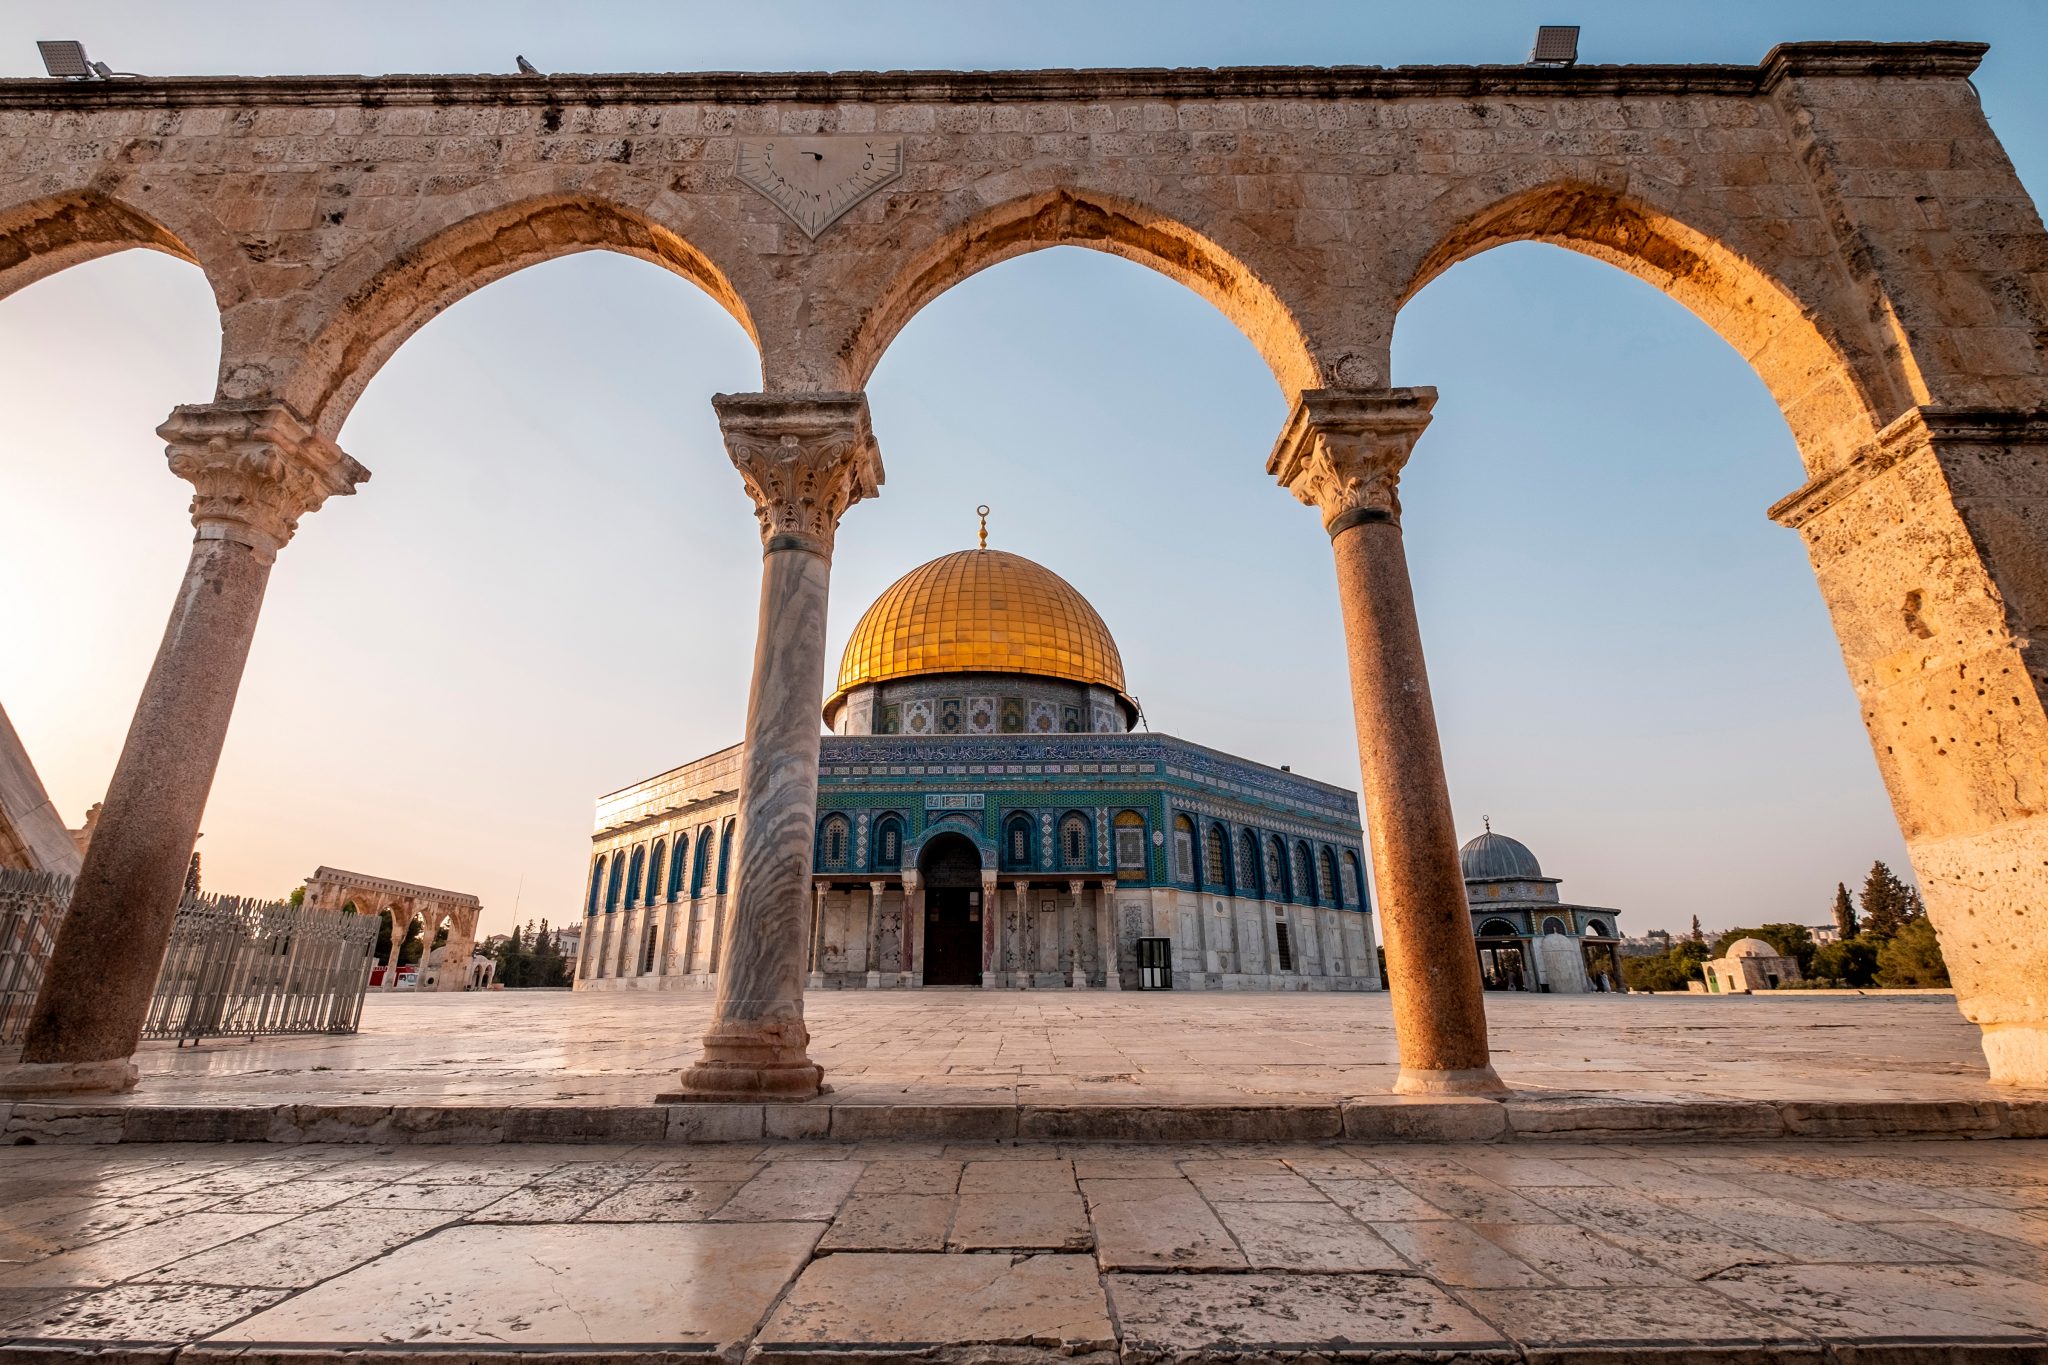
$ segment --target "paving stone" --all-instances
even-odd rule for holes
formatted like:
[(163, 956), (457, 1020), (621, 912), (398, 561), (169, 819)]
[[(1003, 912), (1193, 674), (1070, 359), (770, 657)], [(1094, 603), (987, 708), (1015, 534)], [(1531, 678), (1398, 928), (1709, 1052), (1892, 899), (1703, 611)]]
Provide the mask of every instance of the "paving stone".
[(1472, 1226), (1454, 1222), (1396, 1222), (1376, 1226), (1373, 1231), (1406, 1261), (1441, 1284), (1465, 1288), (1500, 1288), (1550, 1286), (1556, 1282), (1489, 1240)]
[(1710, 1279), (1711, 1287), (1745, 1305), (1757, 1319), (1768, 1318), (1832, 1340), (1887, 1339), (1927, 1342), (1945, 1338), (1977, 1339), (2048, 1336), (2048, 1297), (2039, 1285), (1977, 1267), (1935, 1266), (1786, 1265), (1733, 1269)]
[(1747, 1238), (1779, 1252), (1794, 1261), (1917, 1262), (1939, 1259), (1938, 1254), (1919, 1244), (1895, 1238), (1874, 1228), (1835, 1218), (1776, 1200), (1750, 1198), (1721, 1200), (1662, 1200), (1702, 1221)]
[(212, 1211), (225, 1213), (268, 1212), (294, 1214), (311, 1212), (341, 1204), (358, 1205), (379, 1191), (380, 1186), (368, 1181), (318, 1181), (296, 1179), (229, 1198), (212, 1204)]
[(534, 1184), (500, 1194), (469, 1214), (469, 1221), (481, 1223), (550, 1223), (575, 1221), (623, 1188), (626, 1181), (608, 1185), (580, 1183), (553, 1185)]
[(858, 1195), (891, 1193), (914, 1194), (951, 1194), (959, 1188), (963, 1163), (939, 1158), (912, 1158), (908, 1159), (879, 1159), (868, 1161), (853, 1191)]
[(951, 1194), (893, 1194), (853, 1195), (841, 1208), (820, 1243), (820, 1251), (880, 1251), (933, 1252), (945, 1250), (955, 1200)]
[(947, 1245), (959, 1250), (1082, 1250), (1092, 1248), (1092, 1233), (1080, 1194), (1037, 1191), (1016, 1191), (958, 1195)]
[(745, 1184), (713, 1215), (720, 1220), (830, 1220), (847, 1197), (864, 1171), (864, 1163), (820, 1160), (816, 1161), (775, 1161)]
[(0, 1278), (0, 1288), (106, 1286), (282, 1222), (285, 1214), (221, 1214), (197, 1212), (177, 1215), (36, 1262), (10, 1267)]
[(28, 1340), (89, 1342), (98, 1345), (113, 1343), (181, 1343), (203, 1337), (266, 1308), (286, 1297), (286, 1290), (179, 1284), (128, 1284), (67, 1298), (61, 1304), (24, 1315), (0, 1327), (0, 1334)]
[(173, 1261), (143, 1275), (144, 1280), (254, 1287), (295, 1288), (316, 1283), (423, 1235), (449, 1219), (446, 1215), (417, 1217), (366, 1216), (355, 1210), (330, 1210), (301, 1216), (229, 1243)]
[(1349, 1138), (1376, 1142), (1435, 1141), (1489, 1142), (1503, 1135), (1508, 1129), (1507, 1107), (1497, 1101), (1477, 1098), (1414, 1097), (1386, 1095), (1348, 1100), (1342, 1107), (1343, 1133)]
[(1324, 1198), (1316, 1188), (1278, 1159), (1224, 1159), (1181, 1162), (1181, 1170), (1205, 1197), (1213, 1201), (1274, 1201), (1294, 1203), (1314, 1202)]
[(820, 1229), (797, 1223), (722, 1225), (709, 1222), (637, 1226), (597, 1224), (448, 1228), (333, 1279), (209, 1338), (211, 1343), (402, 1344), (414, 1348), (443, 1343), (488, 1343), (520, 1348), (621, 1343), (676, 1345), (714, 1351), (730, 1349), (750, 1333), (810, 1256)]
[(1800, 1330), (1697, 1285), (1650, 1288), (1608, 1287), (1591, 1294), (1579, 1288), (1463, 1290), (1464, 1300), (1526, 1348), (1547, 1348), (1597, 1344), (1610, 1352), (1651, 1348), (1717, 1347), (1794, 1344), (1805, 1340)]
[(2029, 1211), (1968, 1206), (1931, 1210), (1934, 1216), (1943, 1221), (1958, 1223), (2000, 1236), (2031, 1244), (2048, 1246), (2048, 1219)]
[(1561, 1217), (1592, 1232), (1630, 1254), (1697, 1280), (1733, 1266), (1782, 1262), (1788, 1258), (1747, 1237), (1734, 1234), (1682, 1211), (1632, 1193), (1603, 1189), (1553, 1189), (1528, 1192)]
[[(351, 1201), (351, 1206), (361, 1210), (472, 1211), (486, 1208), (508, 1198), (522, 1187), (515, 1185), (398, 1184), (374, 1185)], [(551, 1191), (559, 1196), (561, 1190)], [(330, 1185), (342, 1182), (323, 1182)]]
[(2022, 1279), (2048, 1283), (2048, 1245), (2024, 1243), (1964, 1225), (1938, 1220), (1872, 1224), (1879, 1231), (1929, 1248), (1948, 1260), (1964, 1261)]
[(706, 1218), (723, 1206), (740, 1187), (739, 1183), (651, 1180), (637, 1183), (604, 1199), (583, 1215), (581, 1221), (600, 1222), (653, 1222), (696, 1221)]
[(1212, 1208), (1189, 1181), (1177, 1175), (1170, 1179), (1100, 1179), (1081, 1182), (1095, 1236), (1098, 1262), (1104, 1270), (1174, 1269), (1237, 1270), (1246, 1267), (1245, 1258)]
[(1064, 1160), (1020, 1160), (1016, 1161), (978, 1161), (966, 1163), (958, 1188), (962, 1194), (1037, 1191), (1052, 1193), (1075, 1191), (1075, 1177), (1071, 1163)]
[(648, 1180), (696, 1181), (743, 1184), (761, 1172), (765, 1165), (763, 1161), (747, 1159), (692, 1158), (679, 1161), (665, 1162), (657, 1166), (646, 1175)]
[(881, 1346), (934, 1348), (969, 1345), (1033, 1345), (1071, 1352), (1114, 1345), (1114, 1335), (1092, 1258), (1077, 1255), (989, 1256), (852, 1253), (821, 1257), (809, 1266), (759, 1334), (755, 1351), (768, 1360), (818, 1347)]
[(1487, 1362), (1516, 1361), (1503, 1336), (1438, 1286), (1418, 1276), (1381, 1274), (1276, 1275), (1113, 1274), (1104, 1277), (1123, 1335), (1125, 1359), (1257, 1356), (1266, 1353), (1327, 1352), (1332, 1342), (1349, 1351), (1409, 1349), (1458, 1354), (1460, 1361)]
[(1313, 1183), (1329, 1200), (1361, 1222), (1375, 1223), (1389, 1221), (1433, 1220), (1446, 1218), (1450, 1215), (1405, 1187), (1384, 1176), (1367, 1180), (1342, 1180), (1318, 1179)]
[(1332, 1271), (1405, 1271), (1408, 1265), (1381, 1237), (1330, 1203), (1305, 1204), (1213, 1202), (1217, 1215), (1242, 1249), (1249, 1265), (1256, 1269)]
[(1458, 1218), (1484, 1222), (1560, 1222), (1559, 1216), (1538, 1203), (1474, 1175), (1451, 1176), (1401, 1175), (1399, 1182), (1432, 1205)]
[(1558, 1284), (1566, 1286), (1655, 1286), (1687, 1283), (1686, 1278), (1669, 1269), (1632, 1254), (1579, 1226), (1559, 1224), (1473, 1224), (1472, 1230), (1547, 1275)]

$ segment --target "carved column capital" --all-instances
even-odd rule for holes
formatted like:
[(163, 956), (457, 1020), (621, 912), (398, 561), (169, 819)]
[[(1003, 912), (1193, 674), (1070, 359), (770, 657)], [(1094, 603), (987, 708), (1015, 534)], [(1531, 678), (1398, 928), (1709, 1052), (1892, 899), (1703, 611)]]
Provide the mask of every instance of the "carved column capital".
[(331, 496), (352, 495), (370, 472), (312, 429), (289, 407), (280, 403), (223, 403), (178, 406), (157, 430), (167, 443), (166, 453), (171, 471), (196, 486), (190, 511), (199, 538), (233, 541), (252, 547), (266, 564), (294, 534), (299, 518), (319, 508)]
[(1437, 391), (1425, 387), (1366, 390), (1306, 390), (1298, 398), (1267, 464), (1267, 471), (1302, 502), (1321, 511), (1326, 530), (1332, 535), (1364, 521), (1399, 522), (1398, 480), (1416, 440), (1428, 423)]
[(870, 429), (866, 397), (859, 393), (753, 394), (715, 394), (713, 402), (730, 456), (755, 503), (765, 548), (804, 548), (830, 557), (838, 521), (853, 503), (876, 495), (884, 478), (882, 462)]

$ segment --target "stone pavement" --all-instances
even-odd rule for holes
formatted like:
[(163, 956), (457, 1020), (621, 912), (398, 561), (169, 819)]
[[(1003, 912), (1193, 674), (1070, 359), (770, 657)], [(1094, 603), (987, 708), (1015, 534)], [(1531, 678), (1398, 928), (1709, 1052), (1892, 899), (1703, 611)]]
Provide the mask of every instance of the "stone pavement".
[[(1398, 1069), (1386, 995), (928, 990), (812, 993), (805, 1001), (814, 1057), (826, 1068), (830, 1104), (1160, 1104), (1316, 1102), (1389, 1091)], [(452, 995), (372, 994), (359, 1034), (145, 1047), (135, 1102), (646, 1104), (696, 1059), (711, 1000), (707, 990), (650, 993), (489, 992)], [(1990, 1086), (1977, 1035), (1948, 994), (1867, 996), (1797, 993), (1744, 998), (1499, 993), (1486, 996), (1497, 1070), (1520, 1093), (1707, 1099), (1989, 1100), (2024, 1093)]]
[(1310, 1353), (1411, 1360), (1421, 1351), (1546, 1360), (1725, 1359), (2041, 1359), (2048, 1351), (2048, 1142), (1557, 1145), (1535, 1155), (1464, 1145), (738, 1144), (677, 1148), (35, 1147), (0, 1149), (0, 1347), (17, 1359), (123, 1347), (111, 1359), (191, 1362), (303, 1360), (346, 1349), (360, 1360), (458, 1347), (466, 1360), (576, 1352), (584, 1360), (721, 1352), (731, 1361), (843, 1361), (893, 1354), (968, 1360), (1222, 1358)]

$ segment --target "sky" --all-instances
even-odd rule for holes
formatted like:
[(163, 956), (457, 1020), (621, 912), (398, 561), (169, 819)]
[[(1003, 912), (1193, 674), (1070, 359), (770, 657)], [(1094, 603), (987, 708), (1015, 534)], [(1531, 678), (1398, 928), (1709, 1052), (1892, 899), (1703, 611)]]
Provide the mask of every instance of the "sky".
[[(282, 896), (321, 863), (479, 894), (487, 932), (577, 914), (595, 797), (738, 740), (752, 650), (760, 546), (749, 504), (719, 442), (708, 396), (758, 388), (758, 363), (738, 325), (689, 284), (646, 263), (596, 252), (532, 267), (466, 298), (411, 338), (371, 383), (339, 438), (375, 479), (309, 517), (279, 559), (203, 828), (208, 889)], [(1460, 837), (1493, 826), (1530, 844), (1569, 900), (1620, 908), (1624, 932), (1826, 920), (1834, 885), (1906, 856), (1801, 542), (1763, 510), (1803, 480), (1786, 425), (1742, 358), (1680, 306), (1608, 266), (1549, 246), (1488, 251), (1431, 283), (1398, 319), (1393, 379), (1442, 394), (1403, 482), (1404, 525)], [(1319, 522), (1262, 472), (1286, 408), (1257, 353), (1208, 303), (1140, 266), (1073, 247), (1008, 261), (941, 296), (892, 345), (868, 389), (889, 482), (842, 523), (832, 585), (830, 660), (869, 601), (916, 563), (973, 543), (975, 504), (991, 503), (990, 544), (1039, 559), (1076, 585), (1107, 619), (1151, 728), (1355, 788), (1357, 763), (1333, 573)], [(14, 2), (0, 16), (0, 75), (38, 75), (33, 39), (75, 36), (116, 69), (166, 74), (509, 71), (516, 52), (561, 71), (1519, 62), (1538, 22), (1578, 21), (1585, 62), (1754, 62), (1780, 40), (1970, 38), (1994, 44), (1977, 80), (1987, 112), (2031, 189), (2048, 183), (2048, 17), (2033, 3), (1381, 3), (687, 4)], [(188, 486), (168, 473), (154, 428), (174, 405), (211, 397), (219, 328), (198, 270), (158, 253), (128, 252), (71, 269), (0, 302), (0, 698), (71, 823), (104, 791), (189, 549)]]

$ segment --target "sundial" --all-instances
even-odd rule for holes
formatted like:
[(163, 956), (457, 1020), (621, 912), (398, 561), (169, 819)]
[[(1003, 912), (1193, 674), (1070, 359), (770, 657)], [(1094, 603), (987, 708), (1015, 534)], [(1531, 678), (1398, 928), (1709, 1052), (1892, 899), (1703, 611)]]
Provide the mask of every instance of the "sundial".
[(901, 138), (862, 136), (782, 136), (763, 138), (743, 138), (738, 141), (738, 173), (741, 180), (768, 198), (814, 239), (862, 198), (902, 175), (903, 147)]

